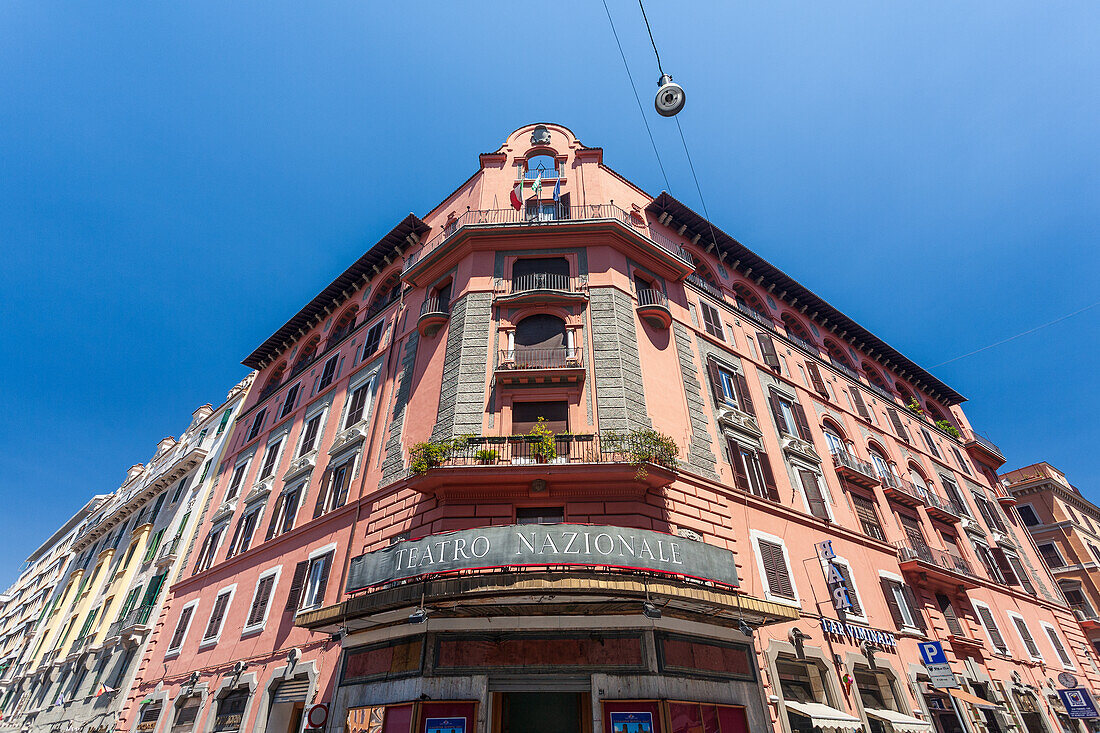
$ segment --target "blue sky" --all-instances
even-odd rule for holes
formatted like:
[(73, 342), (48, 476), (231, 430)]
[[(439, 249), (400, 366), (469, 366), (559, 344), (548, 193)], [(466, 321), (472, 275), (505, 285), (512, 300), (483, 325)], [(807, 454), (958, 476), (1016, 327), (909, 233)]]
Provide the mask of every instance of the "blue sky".
[[(510, 131), (530, 121), (560, 121), (589, 145), (603, 146), (608, 164), (654, 193), (666, 188), (599, 2), (465, 4), (318, 2), (69, 3), (14, 0), (0, 4), (0, 318), (0, 393), (8, 418), (0, 423), (0, 582), (90, 495), (116, 489), (129, 465), (148, 459), (161, 436), (180, 433), (196, 405), (218, 401), (247, 372), (238, 362), (407, 212), (423, 214), (477, 168), (477, 153), (496, 149)], [(648, 8), (665, 67), (689, 92), (681, 121), (714, 221), (917, 361), (928, 367), (1088, 305), (1097, 297), (1100, 180), (1100, 58), (1095, 48), (1100, 6), (1089, 2), (650, 3)], [(1099, 307), (1036, 333), (934, 371), (970, 399), (968, 414), (1007, 454), (1008, 469), (1046, 458), (1096, 501), (1100, 471), (1095, 462)], [(674, 193), (693, 207), (699, 202), (675, 125), (651, 112), (657, 70), (636, 2), (608, 0)]]

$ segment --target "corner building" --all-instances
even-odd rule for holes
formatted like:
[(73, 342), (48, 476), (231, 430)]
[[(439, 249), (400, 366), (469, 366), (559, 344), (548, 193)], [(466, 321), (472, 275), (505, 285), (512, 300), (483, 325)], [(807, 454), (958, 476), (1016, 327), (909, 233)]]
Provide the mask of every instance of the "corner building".
[[(1091, 690), (1100, 680), (1082, 634), (995, 480), (1001, 451), (973, 432), (959, 406), (962, 396), (668, 194), (651, 197), (603, 163), (603, 149), (583, 146), (567, 128), (549, 123), (520, 128), (496, 151), (480, 155), (480, 169), (424, 218), (409, 214), (243, 362), (259, 373), (238, 419), (187, 576), (175, 584), (120, 730), (293, 732), (326, 717), (324, 730), (396, 733), (664, 733), (754, 731), (1073, 731), (1050, 706), (1051, 675), (1069, 671)], [(916, 646), (924, 639), (941, 640), (961, 687), (953, 697), (931, 687)]]

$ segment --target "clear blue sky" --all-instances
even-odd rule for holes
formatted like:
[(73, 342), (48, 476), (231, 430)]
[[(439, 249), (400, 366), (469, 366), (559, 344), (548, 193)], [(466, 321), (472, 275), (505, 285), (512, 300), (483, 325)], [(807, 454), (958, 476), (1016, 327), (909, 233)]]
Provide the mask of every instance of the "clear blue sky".
[[(241, 359), (410, 210), (422, 215), (477, 168), (479, 152), (495, 150), (511, 130), (530, 121), (563, 122), (587, 144), (603, 146), (608, 164), (656, 194), (665, 187), (600, 3), (184, 2), (71, 3), (13, 0), (0, 4), (0, 315), (0, 392), (7, 418), (0, 423), (0, 582), (91, 494), (116, 489), (129, 465), (147, 460), (160, 437), (180, 434), (197, 404), (219, 401), (245, 371)], [(1094, 2), (877, 2), (651, 3), (649, 10), (665, 68), (688, 89), (688, 105), (681, 117), (713, 220), (918, 362), (928, 367), (1089, 304), (1097, 299), (1100, 183), (1100, 54), (1095, 50), (1100, 9)], [(970, 399), (968, 414), (1010, 457), (1007, 469), (1045, 459), (1061, 467), (1091, 498), (1100, 499), (1097, 363), (1100, 307), (1042, 331), (934, 371)], [(674, 124), (651, 112), (657, 71), (635, 1), (609, 1), (676, 197), (696, 207), (699, 201)]]

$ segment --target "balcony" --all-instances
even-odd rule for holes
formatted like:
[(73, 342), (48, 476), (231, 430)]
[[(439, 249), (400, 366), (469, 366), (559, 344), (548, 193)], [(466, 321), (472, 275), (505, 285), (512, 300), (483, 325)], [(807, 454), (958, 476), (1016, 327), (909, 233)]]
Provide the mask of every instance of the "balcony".
[(806, 353), (815, 357), (820, 357), (820, 349), (815, 345), (788, 331), (782, 334), (787, 340)]
[(926, 492), (926, 508), (930, 517), (951, 523), (959, 522), (962, 518), (966, 516), (965, 510), (962, 509), (951, 500), (935, 491), (930, 490)]
[(91, 645), (96, 634), (92, 633), (75, 639), (69, 649), (67, 656), (72, 657), (80, 654), (87, 650)]
[(1069, 604), (1080, 626), (1086, 631), (1100, 629), (1100, 616), (1097, 615), (1096, 611), (1086, 604)]
[(926, 488), (921, 487), (906, 479), (891, 474), (882, 478), (883, 491), (890, 501), (910, 507), (917, 507), (926, 504), (925, 496), (928, 492)]
[(871, 464), (843, 451), (833, 451), (832, 455), (834, 467), (840, 478), (861, 487), (870, 488), (881, 483), (881, 479), (877, 475)]
[(106, 638), (116, 638), (134, 632), (144, 632), (150, 629), (148, 623), (154, 607), (152, 603), (136, 607), (110, 626)]
[(649, 488), (667, 485), (673, 478), (678, 465), (677, 459), (648, 437), (649, 431), (643, 433), (557, 434), (547, 443), (534, 436), (480, 436), (436, 444), (442, 448), (429, 455), (419, 455), (410, 450), (408, 482), (419, 490), (440, 495), (456, 494), (469, 498), (471, 491), (485, 497), (503, 495), (536, 496), (547, 489), (547, 482), (553, 482), (555, 496), (591, 496), (595, 490), (602, 496), (640, 496)]
[(978, 461), (990, 466), (994, 471), (1005, 464), (1006, 460), (1003, 454), (998, 447), (986, 438), (971, 431), (966, 431), (963, 435), (964, 446)]
[(496, 369), (496, 380), (499, 385), (520, 386), (539, 384), (581, 383), (586, 375), (581, 351), (574, 347), (558, 347), (556, 348), (541, 348), (502, 350), (500, 354), (500, 361)]
[(770, 316), (755, 309), (739, 301), (735, 301), (734, 304), (738, 311), (749, 318), (754, 321), (759, 325), (771, 331), (775, 331), (774, 323)]
[(179, 534), (170, 541), (164, 544), (160, 549), (157, 556), (156, 563), (156, 567), (170, 566), (177, 560), (182, 542), (182, 537)]
[(417, 323), (417, 329), (421, 336), (431, 335), (437, 332), (442, 325), (446, 323), (449, 317), (449, 303), (437, 296), (429, 296), (422, 305)]
[(403, 279), (418, 286), (417, 278), (427, 269), (427, 264), (436, 254), (454, 246), (472, 232), (492, 232), (526, 228), (544, 228), (548, 232), (569, 229), (591, 231), (595, 222), (605, 222), (640, 239), (651, 248), (652, 253), (663, 260), (683, 277), (690, 273), (694, 266), (677, 245), (655, 231), (645, 226), (644, 220), (637, 220), (628, 212), (612, 203), (575, 206), (560, 206), (553, 210), (541, 209), (535, 211), (508, 209), (469, 209), (452, 221), (425, 243), (418, 252), (410, 254), (404, 262)]
[(642, 289), (637, 291), (637, 311), (639, 316), (656, 328), (664, 330), (670, 327), (672, 318), (668, 303), (667, 297), (663, 291), (655, 289)]
[(943, 587), (968, 589), (978, 587), (977, 577), (968, 562), (964, 559), (950, 552), (933, 548), (923, 544), (917, 545), (907, 540), (895, 542), (901, 571), (917, 575), (922, 583), (937, 583)]
[(508, 292), (496, 296), (497, 302), (513, 304), (534, 302), (563, 304), (586, 301), (588, 296), (578, 279), (568, 275), (556, 273), (527, 273), (514, 276), (509, 283)]

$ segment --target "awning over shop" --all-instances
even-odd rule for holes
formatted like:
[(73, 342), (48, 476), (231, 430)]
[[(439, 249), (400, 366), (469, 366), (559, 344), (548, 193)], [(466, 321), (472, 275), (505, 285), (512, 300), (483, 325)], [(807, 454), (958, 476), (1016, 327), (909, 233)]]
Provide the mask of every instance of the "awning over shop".
[(932, 723), (892, 710), (865, 708), (865, 712), (869, 716), (889, 723), (895, 733), (925, 733), (932, 730)]
[(822, 728), (823, 733), (860, 733), (862, 729), (862, 723), (859, 719), (844, 712), (820, 703), (808, 703), (793, 701), (786, 701), (785, 704), (788, 709), (810, 719), (813, 726)]
[(950, 688), (948, 691), (950, 695), (961, 701), (969, 703), (984, 709), (994, 710), (1000, 708), (998, 704), (988, 701), (973, 694), (957, 688)]

